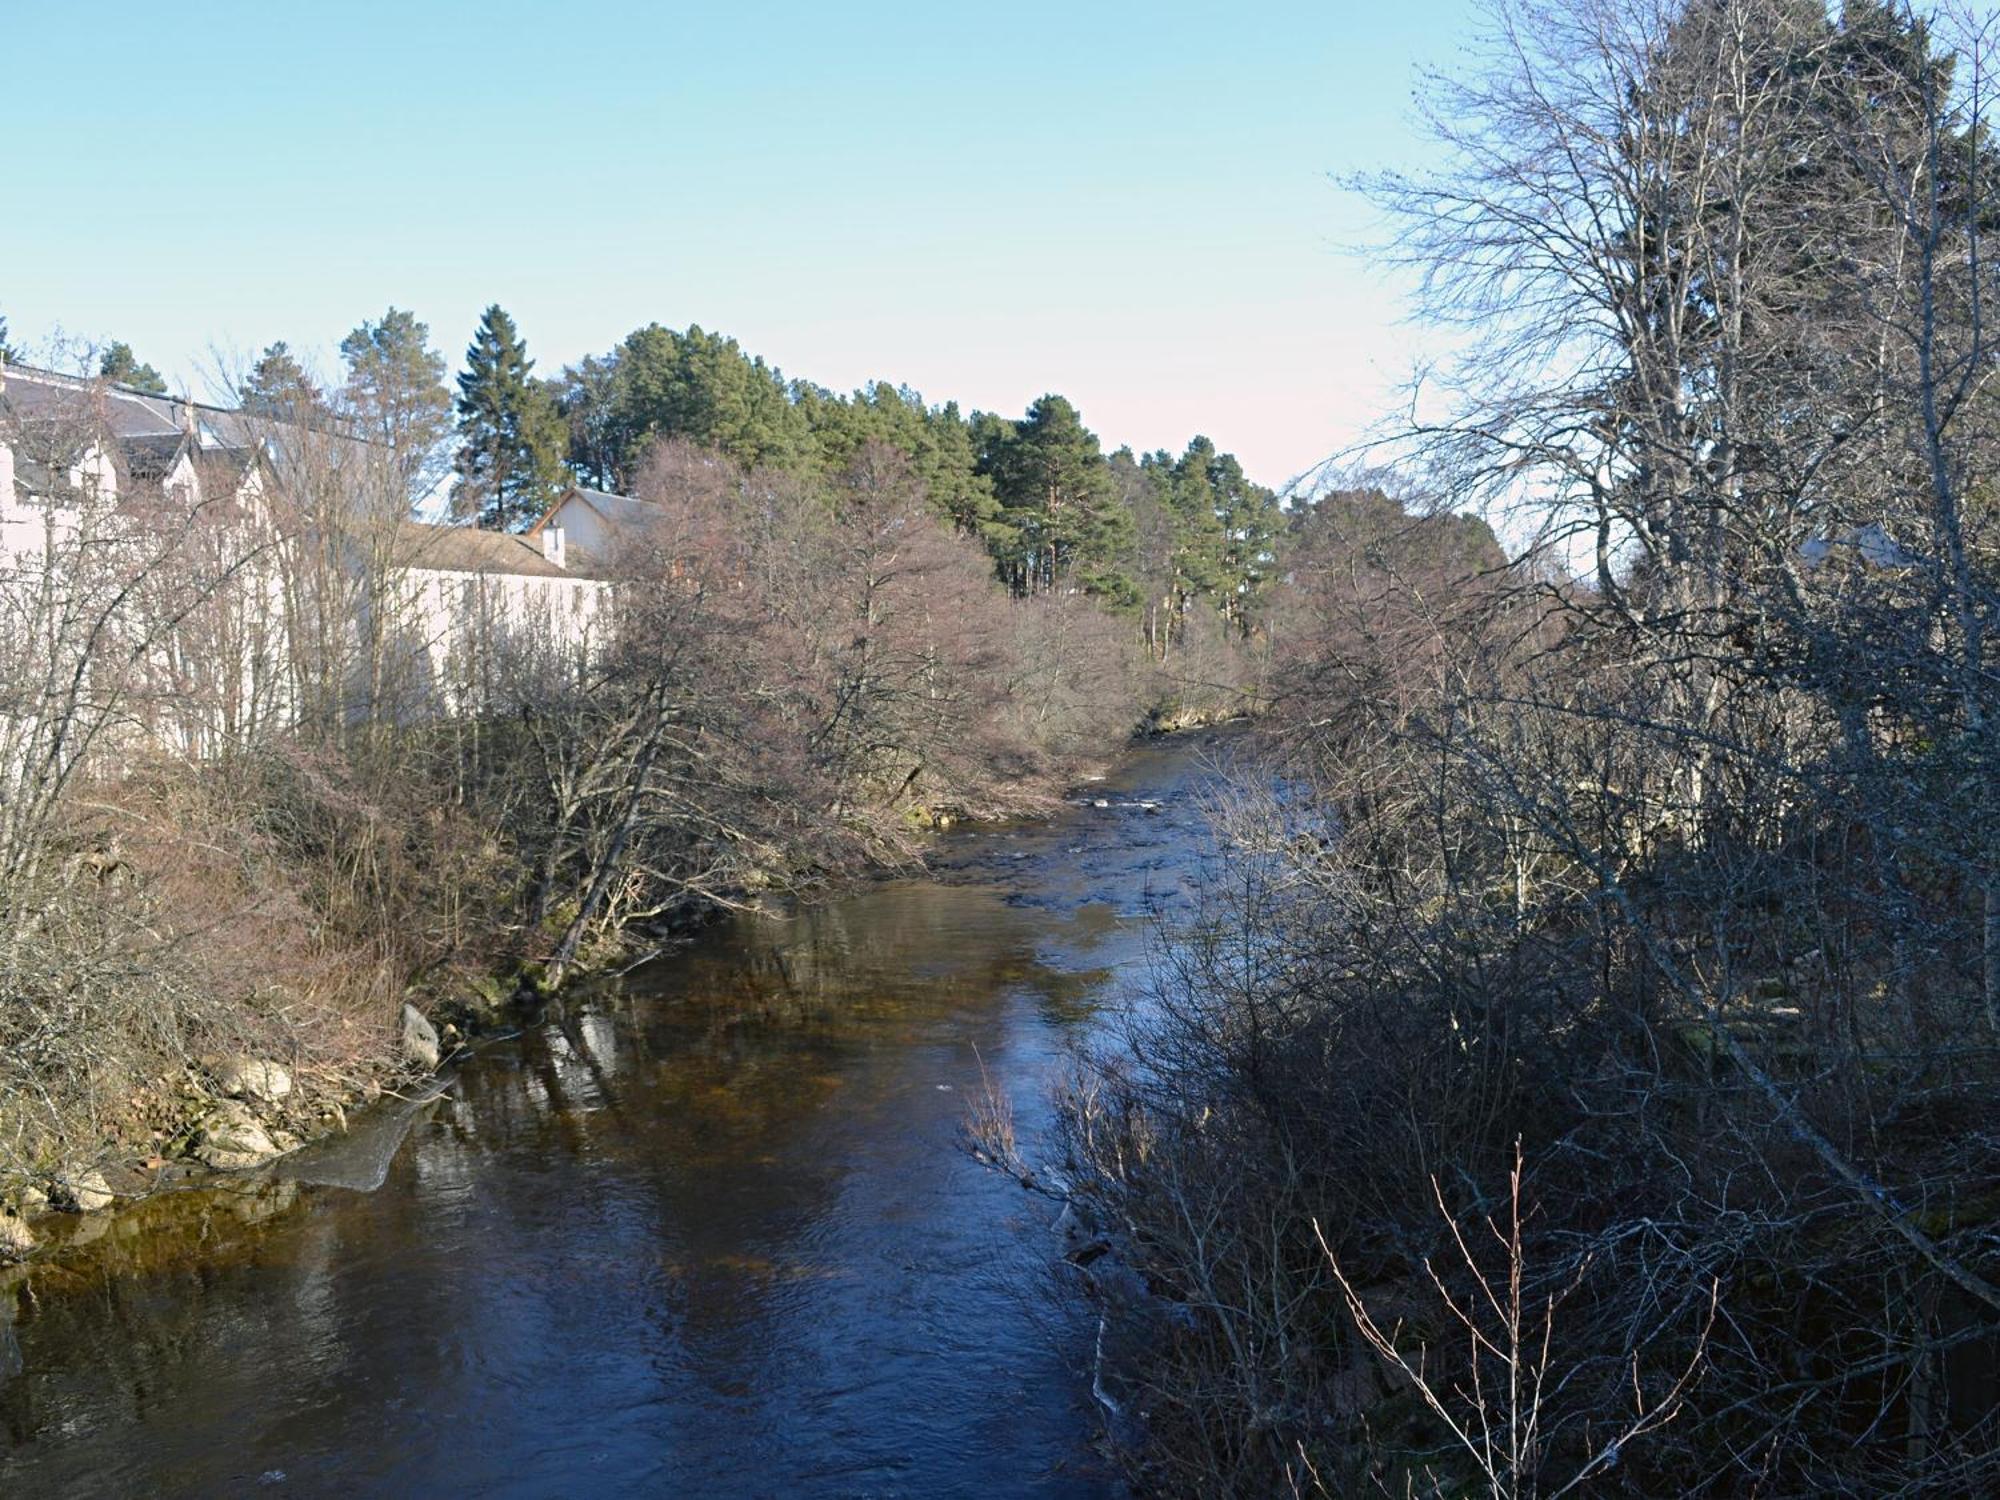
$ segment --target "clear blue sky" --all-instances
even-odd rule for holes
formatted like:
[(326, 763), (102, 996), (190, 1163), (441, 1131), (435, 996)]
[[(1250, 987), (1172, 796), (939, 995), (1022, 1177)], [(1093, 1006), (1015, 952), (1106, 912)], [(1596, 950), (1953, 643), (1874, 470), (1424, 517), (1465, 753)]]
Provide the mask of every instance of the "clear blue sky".
[(1409, 94), (1420, 61), (1448, 62), (1469, 24), (1470, 0), (1393, 3), (916, 5), (559, 3), (100, 3), (71, 6), (0, 0), (9, 194), (0, 241), (0, 311), (31, 349), (53, 336), (125, 340), (179, 385), (202, 393), (216, 363), (282, 337), (329, 367), (340, 335), (392, 303), (415, 310), (456, 369), (480, 308), (497, 300), (515, 315), (546, 374), (650, 321), (722, 329), (791, 373), (843, 390), (880, 376), (971, 406), (1016, 413), (1045, 389), (1069, 394), (1109, 446), (1178, 446), (1200, 429), (1275, 484), (1349, 442), (1389, 397), (1407, 362), (1394, 287), (1345, 248), (1373, 233), (1371, 215), (1328, 175), (1415, 157)]

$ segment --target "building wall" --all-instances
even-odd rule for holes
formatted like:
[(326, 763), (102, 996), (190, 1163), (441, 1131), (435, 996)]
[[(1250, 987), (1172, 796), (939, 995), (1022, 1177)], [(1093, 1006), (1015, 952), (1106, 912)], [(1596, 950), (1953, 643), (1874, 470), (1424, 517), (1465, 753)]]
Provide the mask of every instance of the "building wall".
[[(478, 712), (504, 705), (531, 683), (579, 680), (606, 643), (611, 629), (611, 585), (575, 575), (413, 566), (338, 585), (314, 578), (265, 505), (261, 475), (254, 464), (234, 496), (240, 507), (203, 505), (168, 569), (157, 569), (118, 604), (121, 628), (146, 645), (121, 671), (119, 730), (103, 740), (113, 760), (146, 743), (198, 759), (291, 725), (309, 708), (299, 689), (303, 676), (334, 660), (321, 645), (304, 661), (301, 608), (331, 621), (344, 618), (352, 640), (371, 635), (376, 616), (394, 660), (388, 683), (377, 662), (364, 684), (338, 666), (330, 685), (362, 715), (386, 712), (398, 719)], [(86, 517), (138, 565), (151, 553), (128, 513), (114, 512), (120, 474), (107, 453), (93, 451), (67, 478), (82, 507), (20, 493), (14, 451), (0, 443), (0, 620), (30, 657), (89, 649), (84, 641), (37, 641), (59, 621), (50, 601), (80, 581), (55, 576), (112, 556), (96, 546), (81, 552), (73, 544)], [(186, 505), (226, 498), (201, 495), (202, 472), (183, 460), (163, 480), (178, 518)], [(363, 569), (360, 559), (336, 568)]]
[(407, 667), (417, 675), (402, 685), (419, 713), (423, 704), (446, 713), (478, 712), (499, 707), (532, 683), (579, 680), (605, 644), (611, 627), (611, 585), (595, 579), (412, 567), (394, 581), (397, 615), (394, 627)]
[(560, 528), (564, 534), (566, 547), (580, 547), (587, 555), (603, 558), (613, 550), (613, 537), (609, 525), (599, 513), (585, 501), (574, 495), (564, 497), (542, 526)]

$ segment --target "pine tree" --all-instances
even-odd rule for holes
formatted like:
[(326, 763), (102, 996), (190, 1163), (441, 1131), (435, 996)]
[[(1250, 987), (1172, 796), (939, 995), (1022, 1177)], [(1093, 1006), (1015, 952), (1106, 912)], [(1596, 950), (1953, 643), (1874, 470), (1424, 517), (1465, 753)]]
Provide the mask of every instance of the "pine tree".
[(985, 449), (981, 467), (991, 476), (1000, 511), (990, 532), (1003, 576), (1019, 594), (1032, 595), (1074, 585), (1120, 604), (1135, 601), (1137, 591), (1123, 569), (1133, 538), (1132, 516), (1118, 501), (1097, 437), (1085, 428), (1073, 404), (1053, 393), (1036, 400), (1020, 423), (984, 424)]
[(1216, 480), (1221, 458), (1212, 441), (1204, 436), (1196, 436), (1170, 470), (1166, 493), (1174, 524), (1175, 614), (1184, 621), (1190, 605), (1198, 598), (1219, 596), (1224, 590), (1226, 541)]
[(168, 394), (167, 381), (149, 364), (142, 364), (128, 344), (121, 341), (110, 344), (103, 352), (100, 362), (99, 375), (106, 380), (156, 395)]
[(449, 427), (452, 399), (443, 382), (446, 367), (443, 357), (428, 347), (428, 328), (410, 313), (390, 307), (379, 321), (360, 325), (341, 342), (341, 352), (349, 367), (344, 397), (346, 413), (365, 436), (387, 448), (404, 491), (413, 498), (429, 489), (437, 474), (437, 458)]
[(717, 449), (746, 467), (811, 468), (817, 456), (807, 418), (780, 372), (743, 351), (735, 340), (691, 325), (683, 334), (654, 324), (630, 334), (617, 353), (618, 380), (610, 425), (621, 471), (629, 476), (655, 438), (676, 437)]
[(537, 518), (561, 487), (568, 430), (549, 391), (532, 377), (533, 363), (511, 317), (497, 304), (486, 309), (467, 355), (467, 369), (458, 376), (457, 414), (460, 446), (455, 465), (459, 477), (452, 492), (455, 512), (491, 529), (516, 530)]
[(566, 428), (566, 461), (568, 467), (584, 484), (605, 491), (617, 486), (619, 457), (614, 420), (619, 377), (619, 355), (615, 352), (605, 356), (588, 356), (574, 366), (566, 367), (558, 381), (554, 382), (556, 406)]
[(17, 351), (10, 345), (8, 337), (8, 326), (4, 314), (0, 314), (0, 362), (16, 362), (18, 358)]
[(1210, 463), (1209, 478), (1221, 540), (1217, 604), (1225, 618), (1244, 635), (1251, 630), (1251, 611), (1272, 575), (1273, 548), (1283, 517), (1275, 492), (1249, 480), (1234, 454), (1217, 454)]
[(305, 421), (325, 411), (325, 397), (282, 340), (269, 345), (237, 388), (242, 410), (256, 416), (288, 421)]

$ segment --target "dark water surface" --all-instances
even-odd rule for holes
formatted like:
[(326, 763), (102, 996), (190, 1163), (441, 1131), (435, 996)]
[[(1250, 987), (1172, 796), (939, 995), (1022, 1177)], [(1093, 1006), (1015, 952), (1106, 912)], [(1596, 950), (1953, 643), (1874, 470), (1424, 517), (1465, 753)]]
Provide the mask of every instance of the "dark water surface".
[(1065, 1048), (1144, 982), (1149, 912), (1177, 902), (1208, 850), (1198, 803), (1214, 741), (1186, 737), (1138, 752), (1081, 806), (1049, 825), (948, 836), (933, 871), (786, 916), (735, 919), (614, 988), (572, 999), (526, 1037), (485, 1049), (438, 1100), (373, 1118), (350, 1139), (292, 1160), (274, 1176), (156, 1198), (119, 1214), (75, 1221), (82, 1243), (17, 1287), (0, 1287), (0, 1496), (190, 1495), (1111, 1495), (1115, 1487), (1091, 1453), (1086, 1331), (1051, 1295), (1050, 1205), (976, 1166), (954, 1143), (983, 1067), (1013, 1097), (1024, 1142), (1047, 1127), (1049, 1085)]

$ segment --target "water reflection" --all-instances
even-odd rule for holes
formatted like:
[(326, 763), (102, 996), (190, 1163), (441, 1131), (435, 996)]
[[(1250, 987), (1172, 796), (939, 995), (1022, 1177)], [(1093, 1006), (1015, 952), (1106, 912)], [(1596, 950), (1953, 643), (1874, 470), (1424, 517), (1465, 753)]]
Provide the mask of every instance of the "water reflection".
[(1174, 902), (1204, 847), (1195, 808), (1199, 745), (1142, 754), (1113, 785), (1166, 806), (1083, 810), (1057, 824), (953, 838), (934, 878), (898, 881), (786, 918), (734, 920), (687, 953), (564, 1006), (524, 1037), (480, 1053), (443, 1096), (372, 1116), (341, 1144), (303, 1154), (271, 1177), (158, 1198), (116, 1216), (72, 1221), (85, 1245), (0, 1291), (0, 1494), (562, 1494), (1101, 1495), (1109, 1483), (1090, 1455), (1084, 1342), (1049, 1305), (1044, 1207), (953, 1149), (967, 1094), (985, 1070), (1013, 1094), (1026, 1138), (1043, 1126), (1047, 1080), (1065, 1045), (1133, 983), (1146, 949), (1145, 911)]

